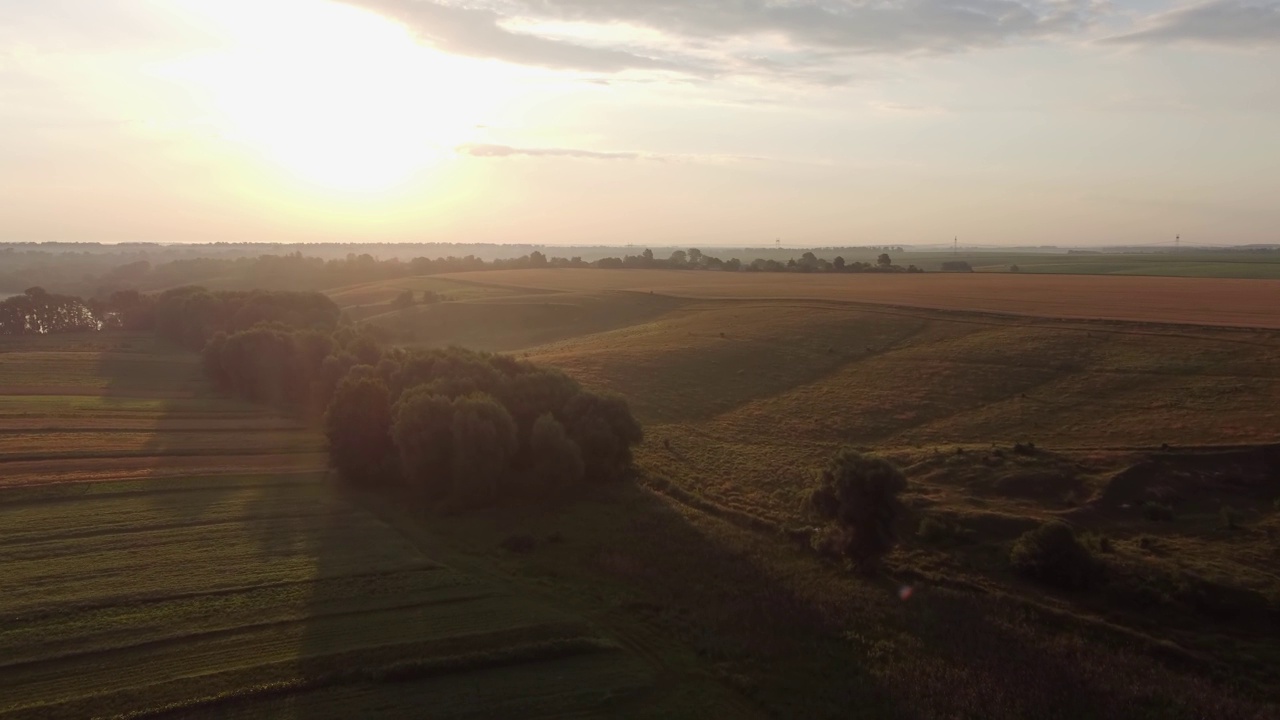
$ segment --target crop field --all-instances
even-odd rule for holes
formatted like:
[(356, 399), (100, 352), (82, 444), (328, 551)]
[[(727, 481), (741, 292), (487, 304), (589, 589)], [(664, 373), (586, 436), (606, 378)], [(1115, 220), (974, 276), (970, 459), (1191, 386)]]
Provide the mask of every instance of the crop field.
[(642, 270), (593, 270), (557, 269), (470, 272), (441, 276), (450, 279), (563, 292), (626, 291), (702, 299), (811, 299), (1055, 318), (1096, 319), (1224, 326), (1280, 328), (1280, 280), (1253, 280), (1198, 278), (996, 274), (990, 273), (855, 274), (750, 273)]
[[(597, 488), (572, 501), (425, 519), (336, 483), (314, 429), (261, 408), (212, 395), (196, 357), (141, 335), (118, 333), (0, 340), (0, 717), (398, 717), (408, 708), (448, 717), (843, 717), (855, 706), (874, 716), (936, 718), (1212, 717), (1251, 720), (1277, 714), (1280, 521), (1280, 333), (1228, 309), (1221, 324), (1191, 324), (1142, 294), (1104, 319), (988, 307), (1006, 276), (745, 276), (756, 288), (720, 272), (479, 272), (460, 279), (410, 278), (414, 290), (472, 287), (444, 302), (395, 309), (385, 301), (362, 309), (397, 342), (424, 347), (461, 343), (563, 368), (586, 385), (625, 395), (645, 427), (634, 482)], [(880, 578), (866, 579), (814, 554), (802, 499), (827, 457), (844, 443), (893, 459), (908, 477), (903, 537)], [(1008, 550), (1020, 534), (1051, 518), (1069, 521), (1106, 563), (1107, 585), (1083, 593), (1042, 588), (1010, 571)], [(987, 288), (941, 309), (891, 299), (890, 282), (933, 279)], [(500, 549), (514, 533), (535, 539), (526, 554)]]
[(532, 291), (518, 287), (508, 288), (495, 285), (458, 282), (432, 276), (424, 276), (375, 281), (337, 288), (327, 293), (341, 308), (375, 306), (388, 303), (407, 289), (419, 297), (425, 292), (435, 292), (446, 300), (471, 300), (508, 297), (515, 295), (529, 295)]
[[(943, 537), (908, 536), (889, 560), (896, 576), (964, 590), (944, 603), (966, 630), (995, 619), (995, 604), (979, 612), (970, 602), (997, 596), (1062, 615), (1075, 631), (1155, 653), (1170, 651), (1184, 663), (1260, 683), (1280, 668), (1280, 637), (1256, 629), (1279, 611), (1280, 487), (1275, 482), (1280, 426), (1280, 331), (1262, 327), (1226, 327), (1227, 320), (1255, 324), (1234, 311), (1198, 326), (1171, 315), (1172, 307), (1190, 308), (1195, 293), (1154, 313), (1155, 301), (1138, 293), (1110, 314), (1130, 321), (995, 312), (996, 282), (1020, 277), (933, 276), (951, 283), (984, 282), (984, 295), (960, 296), (946, 312), (897, 301), (869, 302), (853, 288), (859, 283), (919, 282), (932, 276), (781, 276), (736, 276), (717, 273), (589, 270), (474, 273), (467, 278), (561, 290), (544, 301), (587, 297), (619, 307), (617, 327), (521, 346), (537, 328), (492, 325), (486, 342), (537, 362), (559, 366), (588, 385), (625, 395), (646, 427), (637, 455), (641, 481), (681, 504), (689, 523), (704, 513), (732, 526), (784, 539), (811, 522), (800, 508), (825, 458), (844, 443), (890, 458), (905, 469), (912, 526), (930, 519)], [(1021, 533), (1055, 517), (1105, 539), (1113, 586), (1106, 597), (1059, 595), (1025, 583), (1007, 569), (1008, 548)], [(832, 615), (864, 586), (812, 578), (784, 553), (738, 537), (729, 545), (748, 548), (791, 588), (805, 587)], [(623, 546), (607, 562), (655, 584), (676, 561)], [(892, 684), (918, 672), (917, 683), (933, 682), (942, 707), (967, 693), (976, 679), (941, 681), (942, 671), (898, 668), (882, 671)], [(887, 643), (925, 657), (950, 641), (911, 630)], [(652, 302), (668, 293), (680, 302), (650, 317), (628, 316), (627, 304)], [(863, 615), (852, 611), (844, 631), (862, 633), (877, 599), (859, 596)], [(1060, 289), (1113, 281), (1140, 288), (1143, 279), (1061, 277)], [(1075, 645), (1049, 650), (1119, 661), (1116, 651)], [(1123, 671), (1154, 685), (1190, 683), (1134, 667)], [(1060, 641), (1028, 627), (1020, 647)], [(1043, 716), (1044, 708), (1012, 712), (984, 705), (992, 715)], [(803, 299), (786, 298), (814, 280), (829, 280)], [(1276, 291), (1274, 282), (1241, 281), (1228, 286)], [(987, 662), (955, 647), (963, 667)], [(1151, 520), (1151, 504), (1168, 509), (1172, 520)], [(1223, 716), (1254, 717), (1253, 710), (1221, 709)], [(990, 673), (1016, 673), (999, 660)], [(690, 565), (688, 583), (704, 571)], [(674, 539), (667, 554), (685, 551)]]
[(316, 470), (324, 467), (323, 447), (315, 433), (290, 420), (269, 414), (251, 404), (215, 396), (205, 382), (197, 356), (165, 345), (145, 334), (107, 334), (0, 338), (0, 485), (84, 479), (100, 480), (281, 469)]
[(197, 358), (140, 336), (103, 334), (91, 338), (4, 339), (0, 359), (11, 386), (40, 387), (40, 394), (5, 394), (0, 404), (0, 718), (97, 717), (401, 717), (412, 710), (458, 717), (668, 716), (716, 707), (728, 696), (713, 684), (691, 705), (687, 686), (668, 681), (657, 690), (653, 663), (581, 616), (486, 569), (484, 560), (460, 554), (428, 535), (406, 536), (339, 488), (327, 469), (314, 432), (258, 408), (213, 397), (198, 373)]
[[(1141, 253), (1040, 253), (1020, 251), (974, 251), (961, 249), (957, 252), (918, 252), (894, 253), (894, 260), (900, 264), (914, 264), (928, 271), (939, 270), (943, 262), (959, 260), (969, 262), (977, 272), (1009, 272), (1014, 265), (1020, 273), (1080, 274), (1259, 279), (1280, 279), (1280, 252), (1227, 252), (1204, 249), (1190, 249), (1176, 252), (1160, 251)], [(875, 261), (872, 253), (855, 258), (846, 254), (846, 260)]]

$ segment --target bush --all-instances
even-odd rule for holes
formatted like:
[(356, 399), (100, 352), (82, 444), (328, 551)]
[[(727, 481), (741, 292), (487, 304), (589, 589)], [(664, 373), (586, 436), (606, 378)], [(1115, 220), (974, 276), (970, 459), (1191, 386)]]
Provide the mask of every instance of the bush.
[(949, 524), (941, 520), (931, 517), (925, 517), (918, 526), (917, 535), (923, 542), (936, 545), (959, 544), (971, 542), (974, 536), (974, 532), (957, 524)]
[(1092, 555), (1077, 539), (1073, 529), (1068, 525), (1057, 520), (1047, 522), (1039, 527), (1024, 534), (1015, 542), (1010, 557), (1011, 564), (1017, 572), (1046, 584), (1065, 589), (1078, 589), (1086, 587), (1095, 579), (1098, 567)]
[(850, 448), (843, 448), (831, 459), (822, 474), (820, 484), (810, 494), (807, 505), (817, 516), (833, 524), (839, 532), (828, 538), (835, 543), (835, 549), (864, 571), (872, 571), (877, 568), (882, 557), (896, 545), (898, 539), (896, 526), (903, 509), (897, 496), (906, 488), (906, 479), (898, 468), (885, 459), (865, 456)]
[(1081, 537), (1081, 542), (1089, 551), (1093, 552), (1109, 554), (1114, 552), (1113, 544), (1110, 538), (1105, 535), (1098, 533), (1089, 533)]
[(1219, 516), (1223, 529), (1230, 530), (1238, 530), (1240, 517), (1237, 512), (1227, 505), (1223, 505), (1220, 509)]
[(412, 290), (404, 290), (393, 299), (392, 306), (398, 309), (405, 309), (411, 307), (415, 304), (414, 296)]
[(1153, 501), (1148, 501), (1143, 505), (1142, 512), (1144, 518), (1151, 521), (1172, 521), (1175, 517), (1171, 506)]

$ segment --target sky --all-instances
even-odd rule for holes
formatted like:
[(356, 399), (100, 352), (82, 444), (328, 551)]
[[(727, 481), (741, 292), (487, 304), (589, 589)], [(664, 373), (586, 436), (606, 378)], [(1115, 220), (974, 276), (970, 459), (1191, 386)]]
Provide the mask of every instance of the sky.
[(1186, 244), (1280, 243), (1280, 0), (332, 0), (0, 0), (0, 241), (195, 242), (439, 241), (717, 246), (930, 244), (1041, 245)]

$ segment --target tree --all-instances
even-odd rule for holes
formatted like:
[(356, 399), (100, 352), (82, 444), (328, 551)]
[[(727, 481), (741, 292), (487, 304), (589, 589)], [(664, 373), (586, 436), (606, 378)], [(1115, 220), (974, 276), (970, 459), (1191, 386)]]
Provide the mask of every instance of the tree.
[(400, 458), (403, 475), (408, 486), (421, 501), (429, 501), (447, 496), (453, 490), (453, 426), (454, 408), (453, 401), (440, 395), (433, 394), (426, 388), (419, 388), (405, 394), (395, 406), (392, 436)]
[(651, 249), (646, 248), (641, 254), (643, 260), (646, 265), (652, 265), (654, 260), (654, 255)]
[(732, 272), (736, 272), (740, 271), (742, 267), (742, 261), (738, 258), (732, 258), (724, 262), (724, 270)]
[(692, 248), (687, 251), (687, 257), (689, 264), (695, 265), (699, 265), (703, 262), (703, 252), (696, 248)]
[(412, 290), (405, 290), (397, 295), (391, 305), (397, 309), (405, 309), (414, 305), (414, 299)]
[(546, 255), (543, 253), (536, 250), (530, 253), (529, 258), (530, 266), (535, 267), (545, 267), (548, 263)]
[(877, 259), (877, 265), (883, 268), (886, 268), (892, 266), (892, 260), (887, 253), (881, 253)]
[(897, 523), (903, 508), (897, 496), (906, 488), (906, 478), (897, 467), (882, 458), (866, 456), (848, 447), (842, 449), (832, 458), (822, 473), (820, 483), (808, 497), (808, 506), (818, 517), (834, 525), (834, 549), (853, 561), (856, 566), (865, 571), (875, 571), (882, 557), (897, 543)]
[(373, 378), (348, 377), (339, 384), (324, 418), (325, 432), (329, 442), (329, 454), (334, 465), (347, 480), (363, 484), (373, 484), (384, 480), (389, 473), (389, 461), (394, 459), (395, 448), (390, 434), (391, 426), (390, 394), (384, 383)]
[(687, 264), (688, 256), (684, 250), (676, 250), (669, 256), (669, 262), (673, 265), (679, 266)]
[(643, 440), (643, 432), (624, 399), (616, 396), (581, 392), (568, 403), (563, 412), (563, 422), (571, 437), (581, 448), (587, 481), (602, 482), (619, 478), (629, 468), (632, 458), (631, 447)]
[(569, 437), (561, 423), (549, 413), (541, 416), (534, 422), (530, 436), (530, 448), (532, 456), (532, 473), (539, 490), (554, 493), (576, 485), (583, 479), (585, 470), (580, 448)]
[(833, 259), (832, 263), (834, 270), (838, 272), (842, 272), (845, 270), (846, 262), (842, 256), (838, 256)]
[(451, 499), (457, 508), (471, 508), (492, 505), (497, 501), (504, 477), (510, 473), (510, 460), (517, 448), (516, 426), (507, 410), (489, 395), (477, 394), (455, 400), (453, 422), (453, 480), (454, 490)]

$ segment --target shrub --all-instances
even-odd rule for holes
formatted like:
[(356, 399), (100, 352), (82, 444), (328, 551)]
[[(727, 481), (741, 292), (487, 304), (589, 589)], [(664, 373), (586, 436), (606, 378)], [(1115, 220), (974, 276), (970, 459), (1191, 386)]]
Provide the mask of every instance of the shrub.
[(392, 306), (398, 309), (404, 309), (413, 306), (415, 302), (414, 296), (412, 290), (404, 290), (393, 299)]
[(1015, 542), (1009, 559), (1016, 572), (1046, 584), (1065, 589), (1079, 589), (1089, 586), (1095, 577), (1098, 569), (1093, 556), (1077, 539), (1073, 530), (1069, 525), (1056, 520), (1047, 522), (1035, 529), (1025, 533)]
[(973, 541), (974, 532), (957, 524), (949, 524), (941, 520), (931, 517), (927, 517), (920, 522), (917, 532), (919, 539), (926, 543), (938, 545), (955, 544), (962, 544)]
[(1234, 530), (1238, 529), (1239, 521), (1239, 514), (1229, 506), (1223, 505), (1220, 509), (1219, 516), (1223, 528), (1227, 530)]
[(1081, 537), (1082, 544), (1088, 549), (1093, 552), (1111, 554), (1114, 550), (1113, 544), (1109, 537), (1098, 533), (1090, 533)]
[(1143, 505), (1142, 512), (1144, 518), (1151, 521), (1172, 521), (1175, 517), (1171, 506), (1153, 501), (1148, 501)]
[(906, 488), (906, 479), (898, 468), (885, 459), (865, 456), (850, 448), (843, 448), (831, 459), (822, 474), (820, 483), (810, 494), (806, 505), (819, 517), (833, 524), (839, 532), (829, 537), (835, 549), (864, 571), (874, 571), (883, 556), (898, 542), (896, 523), (903, 510), (898, 495)]

